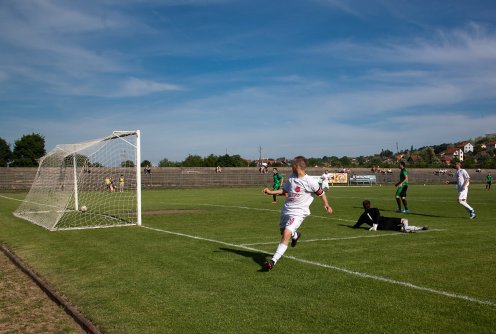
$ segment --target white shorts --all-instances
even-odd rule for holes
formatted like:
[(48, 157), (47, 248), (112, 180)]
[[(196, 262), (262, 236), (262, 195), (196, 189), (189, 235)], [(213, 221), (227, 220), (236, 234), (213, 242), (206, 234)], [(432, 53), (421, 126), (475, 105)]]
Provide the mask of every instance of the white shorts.
[(304, 219), (304, 217), (286, 215), (281, 213), (279, 225), (280, 229), (287, 229), (291, 231), (291, 232), (295, 232), (301, 225)]
[(468, 187), (466, 187), (465, 190), (461, 191), (459, 191), (458, 196), (458, 200), (461, 201), (466, 201), (468, 196)]

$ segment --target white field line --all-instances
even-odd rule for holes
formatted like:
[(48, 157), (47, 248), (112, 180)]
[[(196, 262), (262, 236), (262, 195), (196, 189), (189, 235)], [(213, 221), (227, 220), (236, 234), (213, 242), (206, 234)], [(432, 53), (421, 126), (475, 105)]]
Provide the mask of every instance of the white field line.
[[(291, 256), (285, 256), (285, 258), (293, 260), (302, 263), (313, 265), (318, 267), (330, 269), (363, 278), (366, 278), (387, 283), (401, 286), (447, 297), (466, 301), (474, 303), (496, 307), (496, 303), (492, 301), (480, 299), (455, 293), (441, 290), (434, 289), (406, 282), (396, 280), (380, 276), (355, 271), (332, 265), (324, 264), (319, 262), (307, 260)], [(209, 242), (242, 249), (249, 250), (269, 255), (273, 255), (271, 253), (254, 248), (236, 244), (224, 242), (222, 241), (195, 236), (182, 233), (169, 231), (145, 226), (140, 227), (158, 232), (194, 239), (201, 241), (205, 241)]]
[[(399, 232), (397, 233), (376, 234), (363, 236), (344, 237), (328, 238), (312, 239), (306, 240), (308, 239), (298, 241), (298, 243), (306, 243), (313, 242), (328, 241), (349, 240), (353, 239), (370, 238), (383, 237), (406, 236), (412, 233), (402, 233)], [(241, 246), (251, 246), (260, 245), (279, 244), (279, 241), (275, 242), (252, 243), (245, 244), (241, 244)], [(438, 231), (446, 231), (443, 229), (432, 229), (428, 230), (419, 232), (420, 233), (424, 233)]]
[(1, 198), (3, 198), (16, 201), (28, 203), (32, 203), (43, 206), (49, 207), (58, 208), (58, 206), (51, 205), (43, 203), (32, 202), (24, 200), (22, 200), (6, 196), (0, 195)]

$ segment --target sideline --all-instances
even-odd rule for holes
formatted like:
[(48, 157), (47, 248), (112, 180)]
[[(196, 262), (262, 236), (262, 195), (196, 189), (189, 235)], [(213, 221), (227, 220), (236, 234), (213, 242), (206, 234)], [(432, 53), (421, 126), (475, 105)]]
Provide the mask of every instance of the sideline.
[(59, 306), (86, 332), (92, 334), (100, 334), (103, 333), (81, 313), (66, 300), (60, 296), (44, 281), (34, 272), (29, 268), (13, 253), (4, 245), (0, 243), (0, 250), (9, 258), (11, 262), (29, 277), (47, 296)]
[[(302, 263), (314, 265), (323, 268), (330, 269), (363, 278), (367, 278), (387, 283), (401, 286), (447, 297), (466, 301), (478, 304), (491, 306), (492, 307), (496, 307), (496, 303), (488, 300), (483, 300), (472, 297), (451, 292), (448, 291), (438, 290), (406, 282), (395, 280), (389, 278), (351, 270), (336, 266), (294, 257), (295, 256), (283, 256), (286, 258)], [(169, 231), (142, 225), (141, 228), (163, 233), (184, 237), (201, 241), (205, 241), (231, 247), (244, 249), (270, 255), (272, 255), (272, 253), (258, 249), (242, 245), (225, 242), (218, 240), (200, 237), (177, 232)]]

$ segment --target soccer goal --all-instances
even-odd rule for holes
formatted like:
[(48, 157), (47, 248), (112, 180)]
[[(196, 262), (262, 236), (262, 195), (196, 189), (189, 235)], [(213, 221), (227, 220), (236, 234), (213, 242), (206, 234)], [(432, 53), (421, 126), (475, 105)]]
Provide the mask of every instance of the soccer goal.
[(110, 135), (106, 137), (76, 144), (68, 144), (58, 145), (40, 160), (38, 169), (30, 191), (14, 215), (51, 230), (99, 228), (108, 227), (134, 225), (141, 225), (141, 205), (140, 130), (134, 131), (115, 131)]

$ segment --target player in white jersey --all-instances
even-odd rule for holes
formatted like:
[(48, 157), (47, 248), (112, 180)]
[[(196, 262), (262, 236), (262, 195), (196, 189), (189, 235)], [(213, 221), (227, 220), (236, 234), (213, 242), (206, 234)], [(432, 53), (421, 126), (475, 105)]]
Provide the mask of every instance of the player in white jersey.
[(281, 210), (280, 220), (279, 224), (281, 235), (281, 240), (271, 260), (264, 262), (263, 267), (266, 270), (271, 270), (276, 263), (284, 254), (288, 247), (291, 238), (291, 247), (295, 247), (302, 234), (297, 232), (303, 221), (310, 213), (309, 207), (313, 201), (313, 193), (321, 198), (327, 213), (332, 213), (333, 211), (327, 200), (326, 195), (315, 179), (308, 176), (305, 171), (307, 164), (306, 160), (302, 155), (294, 158), (291, 165), (293, 172), (289, 177), (282, 189), (276, 190), (271, 190), (267, 187), (262, 191), (268, 195), (275, 195), (288, 194), (284, 205)]
[(330, 174), (327, 169), (326, 169), (322, 175), (321, 177), (322, 181), (322, 189), (325, 191), (329, 190), (329, 184), (331, 175)]
[(470, 179), (470, 177), (466, 170), (461, 168), (461, 163), (456, 161), (455, 165), (455, 169), (457, 170), (455, 175), (457, 184), (458, 196), (458, 200), (461, 205), (468, 211), (470, 215), (470, 219), (474, 219), (476, 216), (475, 210), (467, 203), (468, 192), (468, 188)]

